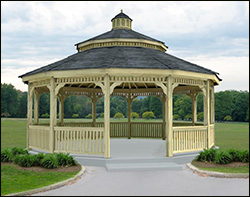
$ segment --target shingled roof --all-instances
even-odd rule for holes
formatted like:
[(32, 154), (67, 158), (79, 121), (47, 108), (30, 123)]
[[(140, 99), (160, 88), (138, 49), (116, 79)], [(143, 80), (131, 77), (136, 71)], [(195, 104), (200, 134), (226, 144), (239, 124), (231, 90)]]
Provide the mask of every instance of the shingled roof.
[(94, 40), (108, 39), (115, 38), (133, 39), (142, 39), (146, 40), (159, 42), (163, 44), (165, 43), (161, 41), (160, 41), (145, 35), (138, 32), (134, 31), (130, 29), (114, 29), (110, 31), (109, 31), (94, 37), (76, 44), (74, 45), (79, 45), (79, 44)]
[(148, 48), (136, 47), (126, 47), (114, 46), (116, 47), (111, 47), (95, 48), (78, 53), (72, 55), (66, 58), (56, 62), (19, 76), (20, 77), (31, 75), (43, 72), (53, 71), (74, 70), (82, 69), (111, 68), (129, 68), (152, 69), (162, 69), (181, 70), (202, 73), (211, 74), (215, 74), (218, 78), (220, 80), (216, 72), (186, 61), (176, 57), (160, 51)]
[(128, 16), (122, 12), (118, 14), (113, 18), (112, 17), (111, 21), (117, 18), (127, 18), (131, 20), (132, 22), (132, 19)]

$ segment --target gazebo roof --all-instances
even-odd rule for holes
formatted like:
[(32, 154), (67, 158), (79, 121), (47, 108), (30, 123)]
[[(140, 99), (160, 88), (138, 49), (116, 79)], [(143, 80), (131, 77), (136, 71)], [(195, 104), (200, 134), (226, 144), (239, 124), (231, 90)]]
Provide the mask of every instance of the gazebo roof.
[[(216, 72), (165, 53), (167, 46), (162, 42), (155, 39), (132, 30), (127, 15), (122, 12), (112, 19), (113, 23), (113, 29), (107, 32), (87, 40), (76, 44), (78, 53), (72, 55), (61, 60), (19, 76), (22, 77), (39, 73), (51, 71), (58, 71), (71, 70), (86, 69), (109, 68), (121, 68), (158, 69), (163, 69), (180, 70), (200, 73), (213, 74), (221, 81)], [(116, 21), (125, 19), (128, 20), (126, 23), (121, 23)]]
[(95, 48), (87, 50), (86, 51), (74, 54), (66, 58), (22, 75), (20, 77), (39, 73), (43, 72), (54, 71), (70, 70), (98, 68), (130, 68), (153, 69), (168, 69), (181, 70), (201, 73), (212, 74), (218, 74), (215, 72), (210, 70), (192, 63), (186, 61), (158, 50), (148, 48), (136, 47), (128, 47), (114, 46), (116, 47), (111, 47)]

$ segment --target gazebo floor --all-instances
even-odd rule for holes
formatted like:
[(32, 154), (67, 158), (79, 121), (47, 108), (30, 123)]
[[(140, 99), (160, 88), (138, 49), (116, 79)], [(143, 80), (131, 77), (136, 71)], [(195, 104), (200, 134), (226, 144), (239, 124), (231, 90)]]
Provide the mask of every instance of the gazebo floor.
[[(109, 171), (127, 171), (150, 170), (182, 170), (185, 164), (191, 162), (199, 152), (192, 152), (186, 153), (176, 154), (172, 157), (166, 157), (166, 142), (161, 139), (143, 139), (139, 138), (129, 139), (114, 139), (114, 138), (110, 140), (111, 158), (106, 159), (101, 156), (95, 156), (76, 154), (71, 154), (81, 165), (90, 166), (98, 166), (105, 167)], [(32, 150), (31, 153), (41, 152), (36, 150)]]

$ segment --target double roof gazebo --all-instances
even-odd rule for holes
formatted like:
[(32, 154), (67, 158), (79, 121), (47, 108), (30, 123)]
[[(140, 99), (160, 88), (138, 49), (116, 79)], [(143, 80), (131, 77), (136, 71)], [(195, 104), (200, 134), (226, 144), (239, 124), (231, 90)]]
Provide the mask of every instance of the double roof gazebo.
[[(212, 147), (214, 143), (214, 86), (219, 84), (220, 79), (215, 72), (173, 56), (166, 53), (168, 47), (162, 42), (132, 30), (132, 19), (122, 12), (112, 19), (112, 30), (90, 39), (76, 44), (77, 53), (56, 62), (32, 71), (20, 76), (23, 82), (28, 84), (27, 139), (27, 147), (44, 151), (78, 153), (85, 155), (101, 155), (105, 158), (110, 158), (110, 137), (138, 137), (161, 138), (166, 140), (166, 156), (171, 157), (175, 153), (194, 151)], [(131, 122), (131, 102), (138, 96), (148, 96), (154, 95), (160, 98), (163, 104), (163, 122)], [(71, 94), (89, 96), (92, 101), (92, 122), (64, 123), (63, 118), (64, 99)], [(192, 100), (192, 123), (179, 124), (173, 123), (173, 94), (188, 94)], [(128, 122), (110, 122), (110, 96), (120, 96), (127, 100), (128, 106)], [(39, 96), (44, 93), (50, 93), (50, 123), (46, 125), (39, 123)], [(203, 92), (204, 100), (204, 123), (197, 123), (197, 96), (199, 92)], [(104, 95), (104, 122), (96, 122), (96, 101)], [(57, 120), (57, 97), (59, 101), (59, 120)], [(32, 114), (33, 109), (33, 95), (34, 97), (34, 118)]]

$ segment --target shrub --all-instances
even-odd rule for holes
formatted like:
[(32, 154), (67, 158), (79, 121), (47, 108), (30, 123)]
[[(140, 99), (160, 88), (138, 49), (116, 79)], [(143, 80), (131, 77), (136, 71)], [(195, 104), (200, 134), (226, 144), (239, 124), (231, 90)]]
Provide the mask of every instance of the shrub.
[(240, 162), (241, 160), (241, 151), (233, 149), (229, 149), (228, 152), (232, 157), (232, 161), (236, 162)]
[(13, 161), (14, 161), (14, 163), (19, 165), (23, 167), (29, 167), (34, 166), (35, 162), (36, 162), (36, 158), (35, 155), (21, 154), (17, 155), (16, 155)]
[(35, 156), (35, 161), (34, 165), (37, 166), (43, 166), (41, 164), (41, 160), (45, 157), (44, 153), (39, 153), (33, 156)]
[(134, 112), (131, 112), (131, 117), (132, 119), (139, 118), (140, 118), (138, 113)]
[(41, 159), (41, 163), (42, 167), (50, 169), (54, 168), (58, 168), (59, 167), (57, 158), (55, 154), (46, 154), (42, 160)]
[(181, 120), (181, 119), (180, 115), (176, 114), (174, 114), (173, 117), (174, 120)]
[(228, 115), (224, 117), (224, 121), (232, 121), (232, 117), (229, 115)]
[(102, 118), (104, 118), (104, 113), (101, 113), (99, 117)]
[(215, 160), (216, 152), (217, 152), (216, 149), (211, 148), (209, 149), (205, 149), (201, 152), (200, 153), (196, 158), (197, 161), (207, 162), (211, 162)]
[(28, 151), (28, 150), (21, 148), (15, 147), (11, 149), (11, 151), (14, 158), (16, 155), (23, 154), (29, 154)]
[(56, 156), (58, 161), (58, 165), (61, 166), (73, 166), (77, 165), (77, 163), (72, 156), (69, 156), (69, 153), (65, 154), (61, 153), (60, 153), (56, 154)]
[(89, 114), (85, 116), (85, 118), (90, 119), (92, 118), (92, 114)]
[(72, 118), (79, 118), (79, 115), (78, 114), (74, 114), (73, 113)]
[(245, 163), (249, 162), (249, 151), (247, 150), (243, 151), (240, 153), (240, 161)]
[(204, 118), (204, 112), (199, 112), (197, 115), (197, 119), (199, 120), (203, 120)]
[(1, 151), (1, 162), (12, 162), (13, 156), (12, 151), (9, 149), (4, 149), (2, 150)]
[(227, 164), (231, 162), (232, 162), (232, 156), (226, 151), (218, 151), (216, 154), (214, 161), (216, 164)]
[(119, 119), (124, 117), (125, 116), (121, 113), (119, 112), (115, 114), (114, 117), (114, 118), (118, 118)]
[(155, 116), (153, 112), (151, 111), (147, 111), (142, 114), (142, 118), (147, 119), (151, 119), (155, 118)]
[(50, 118), (50, 115), (47, 113), (43, 114), (40, 116), (43, 118)]

